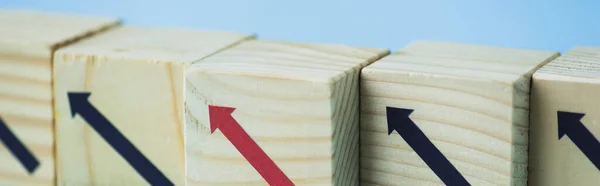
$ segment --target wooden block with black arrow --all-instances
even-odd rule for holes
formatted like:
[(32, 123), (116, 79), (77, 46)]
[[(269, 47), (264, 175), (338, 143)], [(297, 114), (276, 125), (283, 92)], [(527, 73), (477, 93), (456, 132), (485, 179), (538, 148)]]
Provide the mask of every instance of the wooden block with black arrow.
[(558, 56), (557, 52), (508, 48), (491, 46), (431, 41), (418, 41), (364, 68), (361, 77), (361, 183), (365, 185), (498, 185), (525, 186), (527, 182), (527, 163), (529, 112), (529, 93), (531, 76), (536, 69)]
[(570, 50), (558, 58), (539, 69), (533, 76), (531, 99), (530, 149), (529, 164), (530, 176), (529, 185), (534, 186), (560, 186), (564, 185), (577, 186), (598, 185), (600, 181), (600, 65), (600, 47), (590, 47), (580, 46)]
[(55, 137), (53, 121), (54, 117), (52, 91), (53, 87), (52, 58), (53, 54), (56, 50), (120, 25), (119, 19), (115, 18), (29, 10), (0, 9), (0, 185), (14, 186), (29, 185), (55, 185)]
[(64, 185), (185, 185), (184, 132), (184, 70), (199, 60), (254, 37), (253, 35), (233, 32), (189, 29), (134, 27), (129, 26), (115, 29), (79, 43), (58, 50), (54, 57), (55, 83), (57, 147), (57, 172), (59, 184)]

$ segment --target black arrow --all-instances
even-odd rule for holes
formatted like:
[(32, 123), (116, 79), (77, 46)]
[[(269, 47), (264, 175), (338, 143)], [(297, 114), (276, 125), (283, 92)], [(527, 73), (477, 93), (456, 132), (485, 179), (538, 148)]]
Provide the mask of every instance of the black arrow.
[(0, 139), (4, 144), (10, 151), (20, 162), (27, 170), (31, 174), (37, 169), (40, 163), (36, 158), (25, 146), (8, 127), (0, 116)]
[(407, 143), (431, 169), (446, 185), (453, 186), (471, 186), (467, 181), (449, 161), (435, 146), (408, 116), (414, 111), (411, 109), (404, 109), (400, 108), (386, 107), (386, 111), (388, 126), (388, 134), (390, 135), (395, 129)]
[(163, 186), (170, 186), (174, 185), (168, 178), (144, 156), (128, 139), (90, 103), (88, 99), (90, 95), (89, 91), (79, 93), (68, 93), (72, 116), (73, 117), (78, 114), (91, 125), (90, 126), (100, 135), (143, 177), (146, 181), (152, 185)]
[(596, 167), (596, 168), (600, 170), (600, 143), (594, 136), (583, 124), (580, 120), (586, 115), (582, 113), (580, 113), (557, 111), (558, 125), (558, 136), (559, 140), (566, 135), (570, 138), (573, 142), (586, 156)]

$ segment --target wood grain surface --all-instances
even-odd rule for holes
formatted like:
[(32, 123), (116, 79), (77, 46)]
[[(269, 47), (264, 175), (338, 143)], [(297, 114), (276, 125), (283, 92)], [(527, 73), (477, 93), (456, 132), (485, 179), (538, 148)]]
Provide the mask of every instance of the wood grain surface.
[(557, 52), (538, 51), (431, 41), (420, 41), (411, 44), (397, 52), (378, 61), (363, 69), (361, 79), (361, 185), (444, 185), (441, 181), (398, 133), (394, 132), (389, 135), (386, 114), (386, 106), (415, 110), (410, 117), (436, 147), (466, 179), (472, 185), (527, 185), (527, 159), (529, 99), (530, 75), (539, 67), (557, 56)]
[(67, 91), (84, 91), (92, 93), (89, 100), (119, 131), (175, 185), (184, 185), (185, 171), (183, 124), (184, 69), (193, 62), (245, 40), (253, 38), (251, 35), (218, 31), (186, 30), (159, 28), (122, 27), (59, 50), (55, 56), (55, 80), (57, 143), (57, 163), (58, 181), (60, 185), (149, 185), (146, 181), (101, 137), (80, 117), (71, 118)]
[(208, 112), (208, 105), (232, 107), (236, 108), (232, 115), (239, 124), (295, 185), (358, 185), (358, 87), (360, 69), (389, 53), (384, 49), (364, 48), (339, 45), (302, 43), (256, 40), (246, 42), (193, 64), (186, 72), (186, 131), (187, 185), (268, 185), (261, 176), (223, 134), (219, 129), (211, 134)]
[(118, 19), (91, 17), (43, 12), (0, 9), (0, 116), (12, 131), (38, 159), (40, 163), (39, 167), (30, 175), (4, 145), (0, 142), (0, 185), (18, 186), (23, 185), (54, 185), (55, 177), (54, 146), (54, 137), (52, 100), (52, 53), (56, 49), (119, 24)]

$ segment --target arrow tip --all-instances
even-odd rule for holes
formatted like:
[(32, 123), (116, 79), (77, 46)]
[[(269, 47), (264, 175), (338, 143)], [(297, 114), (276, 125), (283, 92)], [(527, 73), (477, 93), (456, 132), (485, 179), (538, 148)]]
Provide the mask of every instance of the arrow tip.
[(388, 135), (390, 135), (394, 130), (398, 130), (399, 126), (400, 125), (406, 120), (410, 120), (409, 115), (415, 110), (411, 109), (407, 109), (390, 107), (386, 107), (386, 111), (388, 128)]
[(231, 119), (231, 115), (235, 109), (235, 108), (230, 107), (218, 106), (209, 105), (210, 128), (212, 134), (219, 126), (219, 123), (226, 122), (230, 117)]
[(580, 122), (580, 120), (586, 115), (582, 113), (567, 112), (559, 111), (557, 112), (558, 124), (558, 138), (560, 139), (565, 136), (567, 132), (572, 124)]
[(87, 92), (69, 92), (68, 95), (69, 103), (71, 110), (72, 117), (75, 117), (76, 113), (82, 109), (82, 103), (88, 102), (88, 99), (91, 93)]

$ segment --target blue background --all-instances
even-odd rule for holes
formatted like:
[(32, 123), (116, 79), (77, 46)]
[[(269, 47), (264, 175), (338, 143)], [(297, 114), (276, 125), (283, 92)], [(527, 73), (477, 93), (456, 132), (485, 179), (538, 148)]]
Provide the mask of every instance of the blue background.
[(144, 0), (96, 0), (92, 1), (70, 0), (0, 0), (0, 7), (81, 13), (95, 15), (119, 16), (125, 19), (125, 24), (141, 26), (161, 26), (228, 30), (255, 33), (261, 38), (268, 39), (346, 44), (373, 47), (381, 47), (396, 50), (412, 41), (424, 39), (493, 45), (511, 47), (550, 50), (564, 52), (576, 45), (600, 46), (600, 0), (500, 0), (496, 1), (478, 0), (300, 0), (293, 1), (283, 0), (172, 0), (166, 1)]

